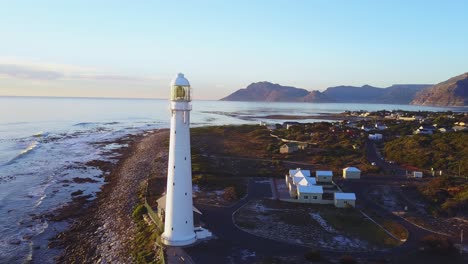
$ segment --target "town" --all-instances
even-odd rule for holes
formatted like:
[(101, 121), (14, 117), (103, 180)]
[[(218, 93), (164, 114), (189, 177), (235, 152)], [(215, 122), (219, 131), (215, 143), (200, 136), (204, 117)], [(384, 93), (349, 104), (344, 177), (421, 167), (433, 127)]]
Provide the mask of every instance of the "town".
[[(468, 186), (467, 173), (468, 156), (466, 152), (468, 139), (467, 126), (468, 117), (465, 113), (389, 111), (367, 112), (342, 112), (343, 121), (310, 123), (286, 121), (280, 124), (261, 123), (257, 125), (224, 126), (192, 128), (192, 162), (195, 224), (200, 232), (208, 232), (196, 245), (174, 252), (169, 249), (165, 253), (168, 258), (190, 258), (197, 262), (225, 261), (225, 255), (240, 262), (263, 256), (264, 263), (300, 263), (308, 261), (350, 263), (365, 262), (394, 263), (411, 263), (416, 260), (429, 259), (440, 261), (460, 261), (461, 244), (460, 233), (467, 228), (467, 198)], [(162, 228), (163, 213), (155, 201), (163, 191), (158, 180), (165, 175), (155, 175), (148, 185), (147, 195), (151, 198), (145, 209), (157, 225)], [(445, 149), (438, 149), (440, 140), (445, 141)], [(146, 253), (153, 256), (156, 252), (152, 249)], [(216, 255), (213, 250), (225, 253)], [(295, 258), (289, 256), (296, 251)]]

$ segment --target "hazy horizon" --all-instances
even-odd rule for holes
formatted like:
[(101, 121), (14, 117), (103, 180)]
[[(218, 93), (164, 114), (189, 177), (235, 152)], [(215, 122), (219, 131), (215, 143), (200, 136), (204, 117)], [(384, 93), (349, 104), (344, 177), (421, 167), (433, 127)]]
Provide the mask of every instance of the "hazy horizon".
[(364, 1), (355, 2), (333, 1), (257, 1), (253, 3), (249, 1), (224, 2), (204, 1), (150, 2), (126, 3), (81, 1), (76, 3), (53, 1), (30, 2), (16, 1), (4, 6), (0, 11), (2, 38), (0, 45), (0, 96), (94, 97), (105, 98), (140, 98), (163, 99), (168, 97), (170, 80), (179, 72), (183, 72), (192, 84), (197, 99), (204, 100), (218, 100), (253, 82), (265, 81), (312, 90), (321, 90), (340, 85), (388, 87), (394, 84), (435, 84), (468, 71), (468, 35), (463, 34), (467, 25), (464, 12), (468, 7), (467, 1), (396, 1), (386, 2)]

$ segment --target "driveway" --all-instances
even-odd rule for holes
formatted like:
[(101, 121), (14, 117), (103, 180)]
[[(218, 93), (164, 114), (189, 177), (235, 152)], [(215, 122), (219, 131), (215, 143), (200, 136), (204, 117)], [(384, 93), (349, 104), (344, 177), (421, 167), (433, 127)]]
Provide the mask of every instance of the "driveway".
[(270, 180), (254, 179), (250, 179), (248, 187), (248, 194), (246, 198), (233, 206), (228, 208), (202, 205), (196, 205), (203, 213), (202, 220), (210, 231), (217, 237), (207, 241), (201, 242), (193, 246), (184, 249), (196, 263), (251, 263), (269, 256), (285, 256), (292, 255), (296, 256), (304, 254), (307, 250), (306, 248), (263, 238), (255, 236), (240, 230), (233, 223), (232, 214), (238, 209), (250, 201), (272, 196)]

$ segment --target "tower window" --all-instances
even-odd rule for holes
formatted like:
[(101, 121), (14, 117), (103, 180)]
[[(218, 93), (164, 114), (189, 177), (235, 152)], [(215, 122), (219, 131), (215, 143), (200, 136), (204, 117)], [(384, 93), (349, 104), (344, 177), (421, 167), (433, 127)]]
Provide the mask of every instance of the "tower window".
[(175, 170), (175, 165), (173, 167)]
[(186, 221), (186, 225), (188, 222), (189, 221)]
[(174, 229), (175, 228), (171, 228), (172, 232)]
[(175, 182), (173, 182), (173, 186), (175, 186)]
[(186, 161), (186, 156), (185, 159)]
[(187, 192), (185, 194), (187, 197)]

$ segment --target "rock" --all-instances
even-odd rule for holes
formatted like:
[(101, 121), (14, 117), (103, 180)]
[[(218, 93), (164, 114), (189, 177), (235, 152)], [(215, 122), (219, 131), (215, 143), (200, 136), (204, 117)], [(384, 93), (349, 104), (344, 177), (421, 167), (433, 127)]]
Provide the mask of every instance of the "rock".
[(17, 239), (13, 239), (9, 241), (10, 244), (15, 245), (19, 245), (21, 242), (21, 240)]

